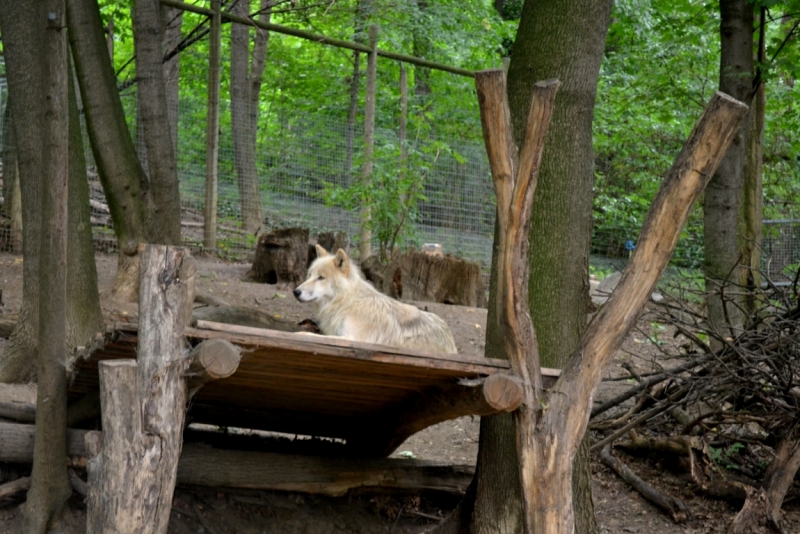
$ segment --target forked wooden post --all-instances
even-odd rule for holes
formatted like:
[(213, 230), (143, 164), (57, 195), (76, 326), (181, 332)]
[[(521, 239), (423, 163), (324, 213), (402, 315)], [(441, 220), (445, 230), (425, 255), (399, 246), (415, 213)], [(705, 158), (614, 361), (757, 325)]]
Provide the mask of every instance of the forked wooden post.
[(505, 71), (500, 68), (475, 73), (484, 138), (496, 193), (499, 244), (497, 265), (498, 273), (497, 293), (493, 305), (497, 307), (498, 329), (513, 371), (522, 380), (523, 390), (522, 404), (515, 413), (517, 440), (526, 528), (531, 532), (535, 505), (533, 501), (536, 485), (536, 445), (534, 440), (542, 390), (542, 382), (537, 343), (528, 305), (528, 234), (533, 198), (537, 183), (545, 137), (552, 115), (556, 93), (560, 85), (559, 80), (551, 80), (535, 84), (521, 149), (517, 151), (513, 136), (510, 112), (507, 101)]
[(185, 352), (184, 329), (191, 317), (195, 268), (187, 251), (182, 248), (143, 244), (138, 250), (141, 258), (139, 304), (139, 340), (137, 360), (115, 360), (101, 362), (99, 366), (103, 434), (101, 439), (95, 432), (86, 436), (87, 448), (94, 456), (88, 463), (90, 489), (88, 503), (87, 532), (119, 532), (166, 533), (181, 448), (187, 396), (186, 371), (190, 361)]
[(543, 392), (535, 334), (529, 314), (527, 299), (527, 246), (528, 224), (545, 134), (552, 111), (557, 82), (541, 82), (536, 85), (521, 150), (517, 153), (514, 146), (503, 71), (493, 70), (475, 74), (486, 145), (496, 191), (500, 243), (498, 249), (498, 293), (496, 297), (500, 334), (513, 369), (523, 381), (523, 402), (516, 414), (517, 438), (526, 533), (570, 533), (574, 531), (572, 504), (572, 465), (580, 442), (587, 426), (593, 393), (607, 364), (638, 317), (671, 256), (692, 205), (710, 180), (747, 111), (747, 106), (721, 93), (715, 94), (665, 179), (649, 211), (633, 256), (616, 291), (598, 314), (553, 388)]

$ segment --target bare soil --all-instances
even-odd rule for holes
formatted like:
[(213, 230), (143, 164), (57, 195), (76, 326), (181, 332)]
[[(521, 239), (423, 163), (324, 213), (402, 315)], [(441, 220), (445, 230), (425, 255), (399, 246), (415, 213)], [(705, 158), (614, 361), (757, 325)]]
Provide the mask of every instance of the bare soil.
[[(452, 510), (458, 500), (447, 496), (356, 493), (340, 498), (274, 492), (234, 491), (219, 489), (178, 488), (174, 499), (170, 533), (320, 533), (423, 533)], [(592, 463), (595, 510), (601, 533), (723, 533), (739, 508), (722, 502), (709, 500), (694, 493), (683, 475), (669, 470), (658, 461), (637, 459), (616, 450), (614, 454), (630, 465), (639, 475), (660, 490), (684, 499), (695, 518), (686, 524), (677, 524), (642, 498), (595, 458)], [(254, 307), (279, 317), (298, 321), (311, 316), (311, 308), (294, 300), (290, 289), (241, 281), (249, 266), (201, 257), (198, 262), (198, 291), (219, 297), (233, 305)], [(467, 417), (442, 423), (418, 433), (403, 444), (394, 455), (461, 464), (475, 463), (478, 447), (479, 419)], [(415, 303), (441, 316), (452, 328), (460, 353), (483, 356), (487, 310), (430, 303)], [(628, 375), (621, 365), (627, 362), (642, 372), (651, 368), (660, 355), (658, 348), (646, 338), (653, 333), (653, 325), (644, 318), (639, 324), (640, 332), (632, 331), (607, 374), (608, 378)], [(19, 311), (22, 294), (22, 258), (8, 254), (0, 254), (0, 286), (7, 313)], [(20, 533), (23, 510), (20, 499), (0, 503), (0, 533)], [(73, 496), (66, 519), (57, 532), (71, 533), (84, 532), (85, 506), (79, 497)], [(111, 284), (116, 268), (116, 256), (97, 254), (100, 294)], [(604, 381), (596, 395), (596, 400), (604, 400), (625, 389), (628, 384), (624, 381)], [(785, 507), (788, 532), (800, 532), (800, 507), (790, 500)], [(0, 478), (5, 482), (27, 474), (28, 466), (0, 465)], [(104, 311), (123, 315), (135, 313), (135, 308), (111, 310), (107, 301), (103, 300)], [(666, 331), (658, 334), (670, 342)], [(0, 339), (0, 352), (6, 341)]]

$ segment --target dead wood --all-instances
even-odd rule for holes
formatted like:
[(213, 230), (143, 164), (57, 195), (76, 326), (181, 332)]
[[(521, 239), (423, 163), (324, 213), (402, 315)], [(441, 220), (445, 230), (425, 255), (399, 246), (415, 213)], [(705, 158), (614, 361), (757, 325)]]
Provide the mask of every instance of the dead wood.
[(201, 294), (199, 293), (195, 295), (194, 303), (203, 304), (209, 306), (226, 307), (230, 306), (230, 303), (218, 297), (212, 295), (206, 294)]
[(10, 336), (16, 325), (18, 316), (15, 314), (3, 314), (0, 318), (0, 337), (4, 338), (8, 338)]
[(630, 441), (618, 444), (618, 447), (634, 452), (651, 452), (664, 453), (678, 455), (689, 455), (692, 450), (703, 450), (703, 442), (697, 437), (684, 436), (668, 437), (643, 437), (632, 431), (629, 434)]
[[(414, 492), (429, 491), (464, 494), (474, 474), (474, 465), (454, 465), (421, 460), (391, 459), (342, 458), (222, 449), (196, 443), (186, 443), (183, 447), (177, 470), (178, 484), (189, 486), (244, 488), (283, 491), (295, 491), (336, 496), (358, 488), (372, 488), (395, 489)], [(33, 458), (34, 425), (0, 423), (0, 462), (31, 463)], [(101, 432), (70, 429), (68, 433), (68, 454), (80, 457), (94, 457), (102, 448), (103, 436)], [(79, 484), (71, 479), (74, 488)]]
[(87, 482), (82, 479), (76, 474), (74, 470), (70, 469), (69, 468), (68, 473), (70, 484), (74, 491), (81, 495), (82, 497), (87, 498), (89, 491), (89, 486)]
[(224, 339), (211, 339), (202, 342), (195, 347), (190, 354), (190, 363), (188, 375), (188, 394), (189, 398), (193, 397), (200, 388), (210, 381), (225, 378), (233, 374), (238, 367), (241, 359), (241, 349)]
[(692, 514), (688, 508), (680, 499), (660, 493), (652, 486), (648, 484), (637, 475), (625, 464), (618, 459), (612, 456), (610, 444), (604, 446), (600, 453), (601, 462), (612, 470), (646, 499), (662, 510), (668, 513), (676, 523), (681, 523), (692, 518)]
[(287, 228), (273, 231), (260, 236), (257, 242), (253, 264), (243, 280), (261, 283), (276, 284), (287, 287), (293, 287), (299, 284), (305, 278), (308, 256), (309, 231), (305, 228)]
[(258, 328), (262, 328), (286, 332), (297, 332), (302, 330), (301, 326), (291, 321), (283, 319), (279, 319), (269, 314), (257, 309), (239, 306), (210, 306), (193, 309), (192, 320), (195, 325), (197, 321), (206, 321)]
[(185, 373), (189, 362), (184, 353), (184, 329), (191, 317), (195, 268), (186, 249), (157, 245), (141, 245), (139, 251), (140, 260), (139, 323), (137, 360), (115, 360), (100, 362), (99, 366), (102, 413), (102, 446), (88, 462), (90, 492), (87, 504), (87, 532), (166, 532), (176, 479), (175, 475), (180, 454), (187, 396)]
[(674, 368), (658, 374), (631, 388), (625, 392), (609, 400), (594, 408), (591, 412), (591, 417), (593, 418), (616, 406), (655, 385), (678, 376), (682, 373), (696, 368), (711, 360), (712, 356), (708, 354), (704, 354)]
[(513, 369), (525, 386), (522, 406), (515, 414), (525, 530), (530, 533), (571, 532), (574, 528), (571, 482), (573, 461), (587, 424), (592, 392), (601, 379), (603, 370), (637, 319), (670, 257), (693, 204), (718, 166), (748, 107), (721, 93), (715, 94), (663, 183), (649, 211), (636, 249), (616, 291), (594, 319), (556, 384), (549, 393), (543, 393), (535, 333), (528, 311), (527, 286), (528, 267), (527, 254), (530, 213), (546, 131), (558, 82), (536, 84), (520, 151), (516, 150), (512, 135), (503, 70), (476, 72), (476, 81), (485, 143), (496, 193), (499, 244), (496, 253), (498, 278), (496, 301), (499, 337)]
[(22, 477), (13, 481), (0, 485), (0, 499), (6, 499), (11, 498), (22, 492), (26, 492), (30, 489), (31, 481), (31, 477)]
[(483, 282), (480, 266), (476, 263), (451, 256), (434, 255), (419, 251), (411, 247), (407, 252), (394, 254), (388, 264), (384, 265), (376, 258), (372, 257), (361, 266), (365, 277), (373, 283), (377, 289), (393, 298), (476, 307), (486, 307), (486, 289)]

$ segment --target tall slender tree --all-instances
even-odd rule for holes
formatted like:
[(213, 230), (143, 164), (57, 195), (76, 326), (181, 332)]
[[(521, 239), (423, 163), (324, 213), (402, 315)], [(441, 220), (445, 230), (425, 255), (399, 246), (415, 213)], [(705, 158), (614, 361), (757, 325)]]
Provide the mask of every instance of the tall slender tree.
[[(256, 166), (256, 147), (261, 85), (266, 61), (269, 32), (255, 27), (256, 34), (252, 54), (250, 47), (250, 37), (251, 27), (234, 23), (231, 28), (230, 84), (231, 102), (231, 123), (233, 131), (234, 157), (238, 181), (241, 218), (244, 229), (249, 232), (256, 232), (263, 222), (263, 213)], [(271, 15), (272, 0), (261, 0), (256, 19), (269, 22)], [(232, 13), (246, 17), (250, 15), (250, 0), (240, 0), (232, 7)]]
[(77, 73), (90, 142), (113, 221), (119, 249), (118, 270), (111, 291), (112, 297), (126, 302), (137, 299), (139, 265), (138, 244), (149, 240), (149, 231), (147, 201), (148, 179), (138, 159), (126, 122), (117, 87), (115, 74), (108, 51), (97, 0), (67, 0), (69, 36)]
[[(725, 285), (738, 284), (741, 279), (741, 264), (743, 257), (739, 232), (740, 227), (745, 165), (747, 160), (748, 142), (748, 121), (745, 121), (706, 190), (703, 204), (704, 218), (704, 260), (709, 328), (726, 336), (735, 336), (742, 327), (743, 318), (738, 304), (726, 306), (724, 300), (739, 293), (738, 289), (725, 294)], [(721, 0), (719, 4), (720, 10), (720, 29), (721, 45), (719, 90), (748, 105), (753, 101), (754, 39), (754, 4), (745, 0)]]
[(157, 0), (135, 0), (133, 10), (133, 28), (135, 47), (138, 106), (147, 157), (149, 205), (148, 215), (150, 219), (149, 231), (150, 241), (157, 244), (178, 245), (181, 241), (181, 211), (177, 169), (176, 144), (173, 138), (162, 59), (163, 55), (164, 25), (161, 8)]
[[(23, 242), (23, 300), (16, 326), (0, 362), (0, 382), (25, 382), (36, 378), (39, 322), (40, 283), (42, 279), (39, 258), (42, 234), (41, 183), (45, 176), (44, 147), (45, 136), (42, 131), (45, 73), (40, 69), (43, 37), (28, 27), (32, 16), (27, 8), (12, 1), (8, 7), (4, 1), (0, 6), (0, 23), (2, 27), (8, 76), (10, 116), (19, 170)], [(86, 344), (102, 327), (102, 318), (97, 290), (97, 278), (91, 230), (88, 186), (75, 93), (70, 90), (68, 220), (67, 284), (67, 344), (70, 348)]]

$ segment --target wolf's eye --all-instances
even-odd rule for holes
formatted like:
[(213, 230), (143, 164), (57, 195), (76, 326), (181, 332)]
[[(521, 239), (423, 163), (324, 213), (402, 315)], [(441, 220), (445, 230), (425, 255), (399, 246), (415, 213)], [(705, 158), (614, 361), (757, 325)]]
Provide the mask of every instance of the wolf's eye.
[(324, 280), (324, 277), (323, 276), (319, 276), (318, 279), (318, 280), (322, 281), (320, 280)]

